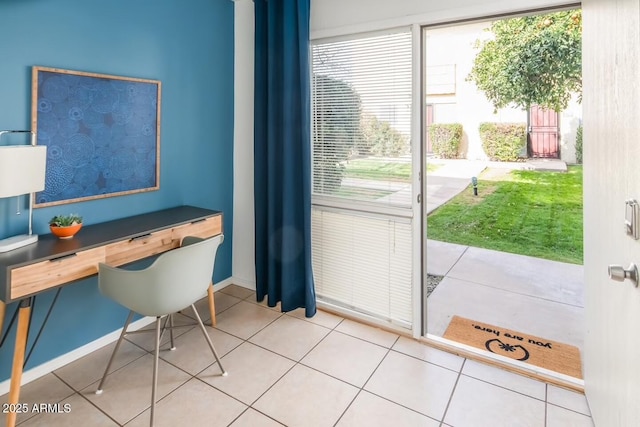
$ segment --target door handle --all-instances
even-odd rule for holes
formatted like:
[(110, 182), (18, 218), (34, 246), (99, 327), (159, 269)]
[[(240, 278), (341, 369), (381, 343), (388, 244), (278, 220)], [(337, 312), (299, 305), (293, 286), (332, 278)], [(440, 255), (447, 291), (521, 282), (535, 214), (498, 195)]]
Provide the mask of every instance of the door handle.
[(609, 277), (613, 280), (622, 282), (627, 279), (631, 280), (634, 284), (637, 288), (639, 283), (638, 267), (632, 262), (627, 269), (626, 269), (619, 265), (608, 265), (608, 271)]

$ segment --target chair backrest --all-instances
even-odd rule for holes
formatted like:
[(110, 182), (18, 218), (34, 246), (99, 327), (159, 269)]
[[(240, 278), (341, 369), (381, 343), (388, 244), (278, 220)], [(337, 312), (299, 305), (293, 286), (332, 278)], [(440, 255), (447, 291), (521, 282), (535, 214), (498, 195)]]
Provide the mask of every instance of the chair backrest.
[(99, 264), (99, 288), (102, 294), (112, 299), (133, 311), (146, 316), (159, 316), (176, 312), (189, 306), (204, 296), (208, 286), (212, 279), (217, 250), (223, 239), (223, 234), (207, 239), (200, 239), (196, 237), (185, 237), (182, 246), (162, 254), (147, 268), (140, 270), (128, 270), (111, 267), (105, 264)]

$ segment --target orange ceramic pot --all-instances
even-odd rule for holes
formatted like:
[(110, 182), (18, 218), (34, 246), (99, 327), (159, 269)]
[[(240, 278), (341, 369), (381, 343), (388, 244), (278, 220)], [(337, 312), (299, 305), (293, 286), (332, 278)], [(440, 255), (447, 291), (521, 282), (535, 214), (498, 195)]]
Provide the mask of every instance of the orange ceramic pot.
[(82, 227), (82, 223), (74, 225), (68, 226), (50, 226), (51, 233), (62, 239), (69, 239), (73, 237)]

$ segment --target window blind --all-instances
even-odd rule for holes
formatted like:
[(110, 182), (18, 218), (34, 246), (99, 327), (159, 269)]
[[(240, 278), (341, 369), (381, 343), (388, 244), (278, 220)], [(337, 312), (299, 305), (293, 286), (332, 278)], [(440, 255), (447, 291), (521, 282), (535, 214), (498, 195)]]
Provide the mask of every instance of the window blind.
[(410, 204), (411, 182), (411, 165), (410, 146), (412, 85), (411, 78), (411, 33), (402, 32), (335, 42), (315, 44), (312, 49), (313, 161), (313, 190), (315, 195), (373, 202), (380, 204), (406, 206)]
[(345, 211), (334, 211), (315, 208), (312, 212), (312, 236), (313, 268), (317, 295), (321, 300), (363, 313), (400, 326), (410, 328), (412, 317), (411, 291), (412, 277), (411, 223), (407, 220), (401, 220)]
[(412, 90), (411, 32), (396, 33), (361, 37), (346, 40), (315, 43), (312, 47), (313, 170), (312, 251), (316, 292), (320, 300), (381, 319), (410, 329), (412, 316), (412, 215), (411, 112)]

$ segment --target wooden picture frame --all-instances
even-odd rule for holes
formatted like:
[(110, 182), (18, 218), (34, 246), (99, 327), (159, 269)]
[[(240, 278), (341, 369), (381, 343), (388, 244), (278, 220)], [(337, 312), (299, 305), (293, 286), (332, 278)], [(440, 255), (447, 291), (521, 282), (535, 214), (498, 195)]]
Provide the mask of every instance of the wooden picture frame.
[(161, 81), (75, 71), (35, 66), (32, 71), (32, 130), (36, 132), (38, 145), (47, 145), (47, 161), (44, 190), (35, 194), (34, 208), (158, 190), (160, 175), (160, 131)]

